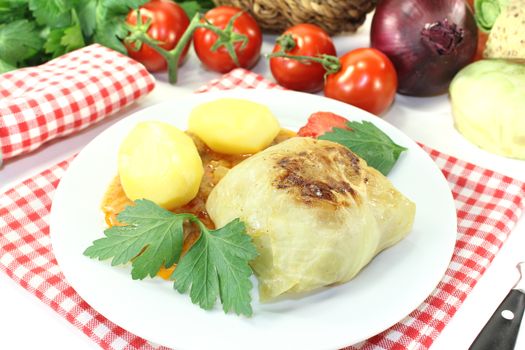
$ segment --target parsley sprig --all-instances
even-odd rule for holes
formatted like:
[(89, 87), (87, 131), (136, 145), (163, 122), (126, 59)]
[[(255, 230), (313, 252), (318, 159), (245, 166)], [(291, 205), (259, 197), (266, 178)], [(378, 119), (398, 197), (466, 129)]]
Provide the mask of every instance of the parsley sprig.
[[(192, 302), (207, 310), (213, 308), (217, 298), (221, 300), (225, 313), (230, 311), (248, 316), (252, 314), (250, 291), (253, 287), (250, 277), (253, 273), (248, 263), (258, 255), (255, 247), (246, 231), (244, 223), (237, 219), (216, 230), (209, 230), (194, 214), (175, 214), (160, 207), (148, 200), (135, 200), (135, 205), (127, 207), (116, 217), (123, 226), (114, 226), (104, 231), (105, 237), (94, 241), (92, 245), (85, 250), (84, 255), (96, 259), (103, 260), (110, 259), (113, 266), (131, 262), (133, 279), (142, 279), (155, 276), (161, 267), (178, 264), (171, 278), (174, 282), (174, 288), (183, 293), (189, 291)], [(200, 230), (200, 237), (185, 255), (181, 256), (183, 241), (183, 226), (186, 221), (196, 224)]]
[(253, 272), (247, 263), (258, 255), (250, 237), (246, 233), (244, 223), (236, 219), (221, 228), (213, 231), (208, 231), (200, 221), (198, 222), (202, 233), (199, 239), (183, 258), (177, 267), (172, 277), (175, 281), (174, 286), (179, 292), (183, 293), (190, 289), (190, 295), (192, 302), (207, 310), (212, 308), (219, 295), (226, 313), (231, 310), (238, 314), (252, 315), (251, 303), (251, 297), (249, 292), (252, 288), (252, 284), (249, 278)]
[(350, 129), (335, 128), (331, 131), (319, 136), (319, 139), (332, 141), (343, 145), (362, 158), (366, 161), (368, 165), (376, 169), (386, 176), (391, 171), (402, 152), (408, 149), (393, 142), (391, 138), (372, 123), (367, 121), (358, 122), (356, 121), (350, 121), (346, 123)]
[[(129, 34), (125, 24), (125, 19), (130, 9), (135, 9), (147, 2), (147, 0), (0, 0), (0, 74), (16, 68), (40, 64), (66, 53), (93, 43), (98, 43), (125, 54), (127, 50), (121, 41)], [(215, 6), (211, 0), (176, 0), (183, 8), (191, 19), (196, 12), (203, 12)]]
[(126, 49), (120, 40), (126, 36), (127, 32), (123, 26), (125, 17), (131, 8), (136, 8), (148, 0), (20, 0), (0, 0), (0, 74), (4, 72), (15, 68), (40, 64), (63, 54), (96, 42), (126, 54)]

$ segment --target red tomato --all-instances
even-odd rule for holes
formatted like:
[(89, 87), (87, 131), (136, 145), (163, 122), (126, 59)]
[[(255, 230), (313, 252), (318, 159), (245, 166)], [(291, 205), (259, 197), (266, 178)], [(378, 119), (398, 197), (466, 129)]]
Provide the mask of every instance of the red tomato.
[[(139, 8), (142, 21), (144, 24), (150, 18), (151, 24), (147, 31), (149, 36), (163, 43), (160, 46), (165, 49), (170, 50), (174, 48), (189, 25), (189, 18), (181, 7), (172, 1), (168, 0), (151, 0)], [(134, 51), (130, 45), (125, 44), (130, 57), (142, 63), (151, 72), (166, 70), (167, 64), (164, 58), (157, 52), (147, 45), (143, 44), (140, 50)], [(137, 15), (136, 10), (131, 10), (128, 15), (126, 21), (130, 24), (136, 25)], [(189, 43), (180, 58), (179, 65), (183, 60), (189, 47)]]
[(360, 48), (347, 53), (340, 58), (341, 66), (341, 70), (336, 73), (328, 75), (325, 83), (324, 92), (325, 96), (339, 100), (353, 105), (374, 114), (378, 115), (385, 111), (391, 104), (394, 100), (397, 87), (397, 75), (394, 67), (391, 61), (381, 51), (371, 48)]
[(335, 128), (349, 129), (347, 125), (348, 121), (347, 119), (334, 113), (321, 111), (312, 114), (308, 119), (307, 124), (300, 128), (297, 133), (298, 136), (307, 137), (312, 137), (316, 138), (326, 133), (331, 131)]
[[(320, 91), (323, 87), (325, 70), (321, 64), (313, 62), (307, 63), (303, 63), (297, 60), (279, 57), (274, 57), (270, 59), (270, 68), (273, 76), (279, 84), (289, 89), (310, 92)], [(324, 54), (335, 56), (336, 52), (333, 42), (329, 35), (321, 28), (312, 24), (300, 24), (290, 28), (283, 33), (283, 35), (291, 35), (295, 42), (295, 47), (285, 52), (290, 55), (299, 56), (318, 56)], [(273, 51), (274, 53), (281, 50), (281, 45), (275, 44)]]
[[(262, 35), (259, 26), (250, 14), (244, 12), (234, 21), (233, 28), (233, 32), (245, 35), (248, 40), (245, 47), (241, 48), (242, 42), (235, 42), (233, 45), (239, 61), (240, 67), (247, 68), (253, 67), (259, 58), (262, 44)], [(195, 51), (201, 62), (208, 68), (214, 71), (225, 73), (237, 67), (224, 46), (220, 46), (217, 50), (213, 51), (211, 49), (218, 37), (215, 33), (208, 29), (204, 28), (198, 28), (194, 34), (194, 45)], [(232, 17), (243, 10), (237, 8), (228, 6), (219, 6), (209, 11), (205, 14), (205, 18), (215, 26), (221, 29), (225, 28)]]

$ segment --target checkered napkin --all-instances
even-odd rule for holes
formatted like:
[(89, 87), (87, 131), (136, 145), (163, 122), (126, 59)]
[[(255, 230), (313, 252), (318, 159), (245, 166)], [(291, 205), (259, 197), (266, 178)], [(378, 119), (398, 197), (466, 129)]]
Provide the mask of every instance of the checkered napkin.
[[(514, 179), (474, 165), (423, 146), (425, 150), (438, 165), (447, 179), (454, 197), (458, 215), (458, 237), (453, 257), (444, 277), (432, 294), (415, 310), (407, 317), (386, 331), (347, 349), (427, 349), (453, 316), (492, 260), (509, 234), (524, 209), (525, 184)], [(49, 236), (48, 220), (53, 194), (71, 159), (68, 159), (41, 173), (26, 180), (0, 196), (0, 268), (14, 280), (80, 329), (104, 349), (151, 349), (153, 345), (115, 325), (93, 309), (67, 284), (54, 257)], [(238, 86), (272, 88), (276, 86), (253, 73), (238, 69), (203, 87), (199, 91), (226, 89)]]
[(0, 161), (34, 150), (49, 140), (81, 130), (126, 106), (153, 89), (154, 79), (141, 64), (113, 50), (94, 44), (62, 56), (40, 66), (20, 69), (0, 75)]

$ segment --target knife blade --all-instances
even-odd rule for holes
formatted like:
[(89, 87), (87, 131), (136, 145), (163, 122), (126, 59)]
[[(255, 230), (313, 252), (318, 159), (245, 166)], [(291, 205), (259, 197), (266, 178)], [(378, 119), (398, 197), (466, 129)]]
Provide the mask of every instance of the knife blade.
[(502, 350), (513, 350), (515, 346), (525, 308), (525, 262), (520, 262), (517, 266), (520, 273), (520, 278), (517, 283), (502, 302), (473, 342), (469, 350), (491, 350), (495, 349)]

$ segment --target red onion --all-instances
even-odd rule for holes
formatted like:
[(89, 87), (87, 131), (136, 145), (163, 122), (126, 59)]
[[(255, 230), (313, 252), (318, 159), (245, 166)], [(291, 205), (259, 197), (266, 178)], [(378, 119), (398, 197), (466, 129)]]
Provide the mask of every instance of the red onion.
[(451, 80), (458, 71), (472, 61), (477, 45), (477, 28), (471, 9), (464, 0), (383, 0), (378, 3), (373, 19), (371, 30), (371, 46), (385, 53), (392, 61), (398, 74), (398, 93), (416, 96), (427, 96), (445, 93)]

